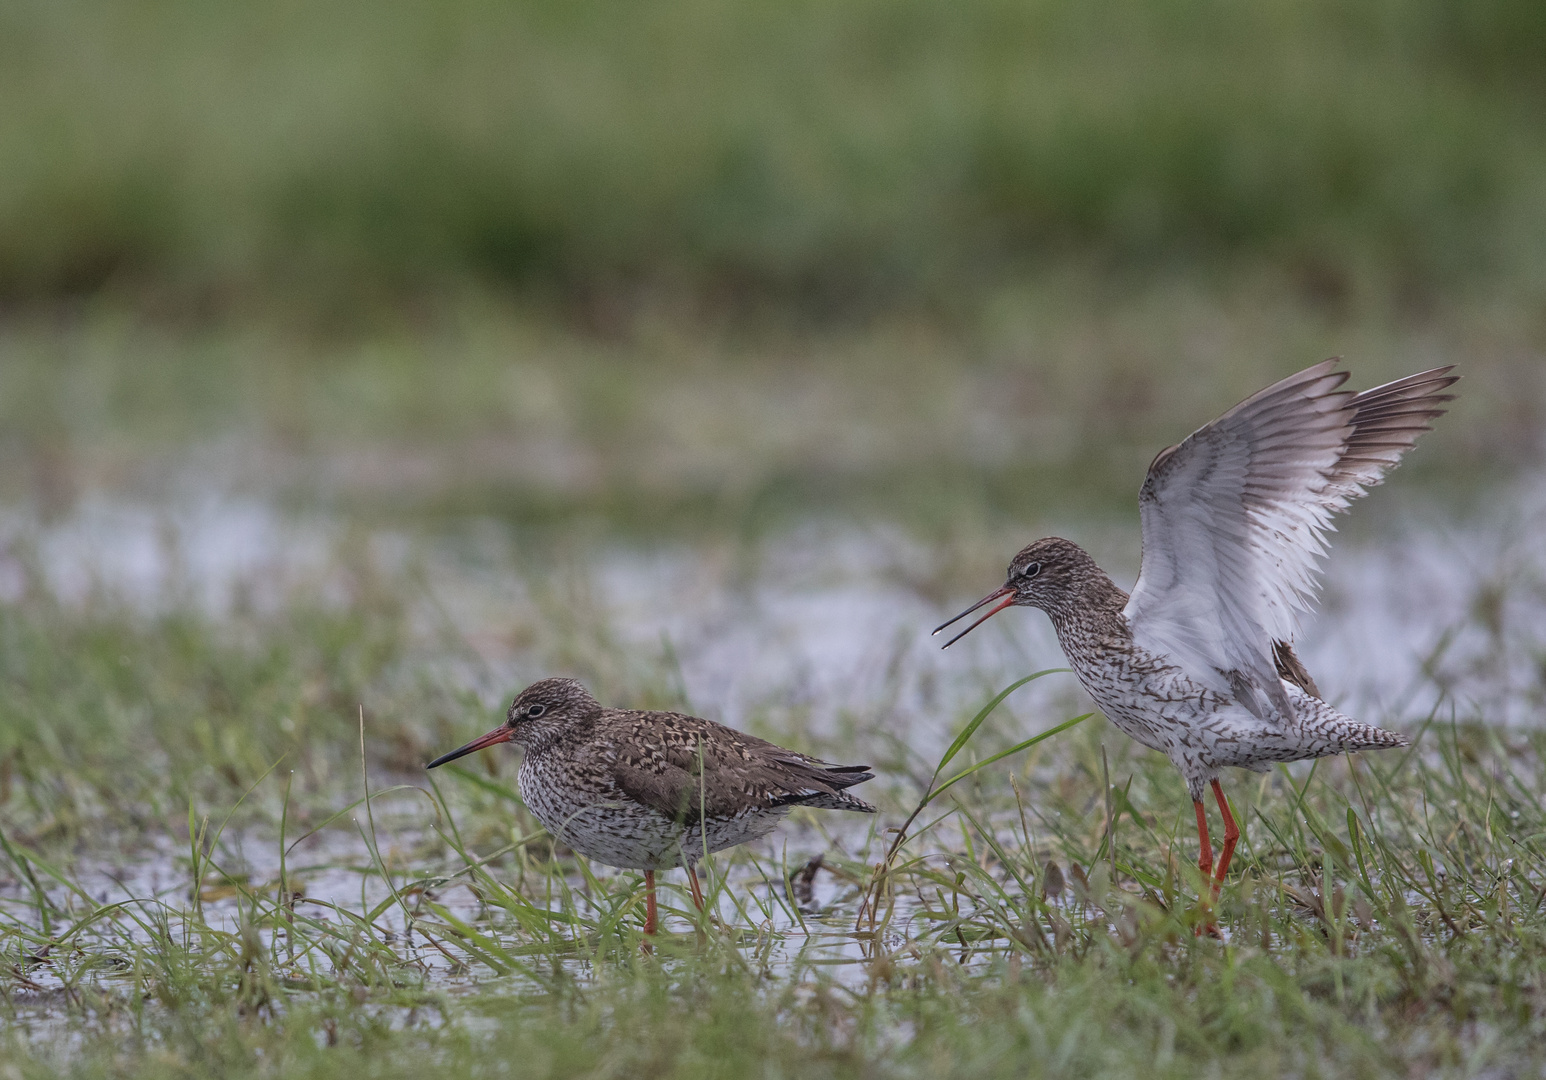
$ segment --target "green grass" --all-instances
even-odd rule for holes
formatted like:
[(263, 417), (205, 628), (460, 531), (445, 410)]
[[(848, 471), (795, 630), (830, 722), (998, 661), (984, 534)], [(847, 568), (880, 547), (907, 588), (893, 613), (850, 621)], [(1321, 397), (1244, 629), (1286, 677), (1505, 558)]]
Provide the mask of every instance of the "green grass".
[(902, 310), (851, 328), (731, 327), (662, 310), (610, 335), (585, 334), (544, 312), (472, 295), (340, 336), (310, 334), (279, 320), (222, 321), (208, 326), (173, 325), (103, 300), (66, 319), (20, 315), (0, 324), (0, 492), (62, 514), (89, 491), (157, 498), (187, 482), (390, 520), (412, 511), (428, 519), (490, 514), (532, 532), (561, 534), (576, 527), (617, 536), (755, 534), (815, 515), (896, 521), (941, 543), (985, 520), (1025, 523), (1065, 514), (1132, 514), (1132, 496), (1153, 453), (1266, 383), (1328, 355), (1344, 355), (1358, 388), (1444, 362), (1460, 365), (1461, 397), (1400, 475), (1444, 481), (1462, 492), (1538, 460), (1546, 413), (1542, 328), (1529, 290), (1451, 297), (1417, 320), (1369, 297), (1338, 316), (1304, 299), (1281, 274), (1264, 272), (1222, 281), (1184, 275), (1117, 290), (1078, 270), (1042, 275), (985, 296), (970, 317), (922, 320)]
[(600, 322), (635, 290), (685, 292), (716, 308), (788, 305), (823, 316), (909, 299), (948, 303), (1024, 269), (1078, 257), (1121, 272), (1189, 263), (1290, 265), (1308, 292), (1336, 298), (1366, 281), (1408, 298), (1497, 274), (1539, 273), (1546, 146), (1536, 118), (1545, 93), (1536, 63), (1546, 30), (1530, 0), (1275, 3), (978, 1), (944, 10), (920, 3), (526, 3), (390, 1), (365, 11), (341, 3), (228, 6), (181, 0), (131, 7), (75, 0), (10, 4), (0, 16), (0, 158), (0, 296), (27, 305), (109, 290), (184, 316), (273, 304), (327, 319), (467, 280), (539, 290)]
[[(1416, 735), (1413, 751), (1227, 779), (1246, 836), (1218, 912), (1230, 942), (1200, 939), (1191, 814), (1175, 771), (1095, 718), (962, 779), (918, 814), (885, 875), (875, 875), (939, 762), (914, 746), (943, 744), (998, 689), (971, 672), (931, 685), (928, 731), (895, 726), (895, 685), (822, 727), (797, 684), (743, 718), (757, 733), (878, 770), (875, 823), (796, 814), (774, 844), (713, 859), (721, 919), (690, 922), (680, 873), (665, 876), (671, 933), (641, 954), (641, 881), (556, 850), (512, 795), (513, 753), (427, 783), (421, 762), (489, 727), (497, 699), (539, 674), (580, 674), (603, 700), (721, 714), (724, 702), (689, 699), (671, 640), (641, 643), (591, 575), (609, 556), (677, 555), (756, 580), (804, 529), (908, 538), (924, 555), (877, 545), (872, 572), (938, 604), (979, 593), (1017, 537), (1133, 521), (1133, 494), (1152, 454), (1254, 389), (1327, 355), (1346, 355), (1358, 388), (1442, 362), (1462, 365), (1462, 396), (1392, 485), (1462, 521), (1542, 452), (1546, 188), (1542, 6), (1527, 0), (1191, 3), (604, 3), (146, 4), (23, 0), (0, 8), (0, 1011), (0, 1077), (536, 1076), (659, 1077), (1538, 1075), (1546, 1042), (1546, 741), (1448, 703), (1435, 715), (1364, 716)], [(116, 506), (175, 523), (206, 502), (259, 505), (322, 536), (319, 568), (252, 578), (215, 614), (178, 558), (147, 604), (100, 585), (55, 589), (61, 538)], [(1081, 711), (1072, 691), (993, 713), (940, 775), (946, 779)], [(1506, 647), (1496, 673), (1527, 693), (1530, 640), (1504, 618), (1540, 586), (1497, 567), (1471, 617)], [(782, 880), (821, 852), (824, 909), (799, 912)], [(107, 515), (92, 550), (133, 560), (140, 535)], [(1399, 519), (1383, 492), (1350, 528)]]
[[(1525, 1074), (1540, 1067), (1546, 947), (1546, 743), (1538, 730), (1505, 731), (1441, 714), (1398, 718), (1415, 748), (1226, 781), (1246, 835), (1217, 913), (1230, 943), (1199, 938), (1195, 844), (1183, 784), (1169, 765), (1095, 719), (962, 779), (925, 808), (883, 879), (873, 873), (936, 763), (860, 728), (799, 745), (841, 758), (878, 753), (880, 818), (871, 830), (811, 813), (792, 820), (781, 843), (712, 859), (710, 890), (722, 896), (721, 919), (691, 923), (679, 872), (666, 876), (670, 927), (651, 957), (640, 953), (640, 877), (581, 863), (550, 845), (511, 791), (515, 754), (428, 781), (416, 763), (488, 725), (489, 710), (436, 665), (467, 646), (413, 626), (414, 571), (318, 607), (302, 590), (277, 612), (213, 620), (182, 607), (151, 617), (100, 599), (63, 604), (39, 588), (5, 608), (5, 857), (0, 879), (6, 1060), (21, 1076), (419, 1075), (428, 1070), (542, 1076), (1049, 1076), (1298, 1073), (1321, 1076)], [(670, 658), (614, 658), (613, 630), (581, 613), (536, 651), (564, 655), (611, 699), (673, 703)], [(822, 913), (796, 914), (782, 878), (814, 853), (825, 853), (833, 891)], [(939, 776), (969, 768), (1027, 733), (998, 715), (975, 731)], [(104, 905), (91, 882), (150, 861), (163, 871), (158, 894)], [(941, 706), (940, 727), (961, 726), (985, 700), (968, 696)], [(320, 904), (307, 893), (327, 876), (360, 882)], [(375, 802), (362, 806), (360, 702)], [(290, 852), (276, 875), (244, 869), (257, 850), (273, 865), (282, 845)], [(322, 850), (295, 844), (312, 829), (333, 840)], [(881, 903), (860, 919), (860, 893), (874, 886)], [(1065, 717), (1020, 715), (1038, 731)]]

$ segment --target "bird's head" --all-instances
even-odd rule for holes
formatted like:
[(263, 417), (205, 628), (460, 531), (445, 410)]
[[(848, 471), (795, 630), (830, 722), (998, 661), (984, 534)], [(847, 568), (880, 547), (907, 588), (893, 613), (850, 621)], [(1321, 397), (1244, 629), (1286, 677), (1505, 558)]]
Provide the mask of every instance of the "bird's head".
[(1004, 585), (937, 628), (933, 633), (937, 634), (975, 611), (993, 605), (975, 621), (945, 644), (946, 649), (998, 612), (1010, 606), (1030, 606), (1051, 612), (1077, 594), (1087, 581), (1105, 578), (1089, 555), (1075, 543), (1056, 537), (1048, 537), (1036, 541), (1021, 550), (1010, 563)]
[(600, 711), (601, 706), (579, 681), (568, 678), (549, 678), (533, 683), (515, 697), (502, 725), (473, 741), (430, 762), (425, 768), (434, 768), (476, 751), (504, 742), (512, 742), (529, 747), (559, 733), (572, 724), (585, 719)]

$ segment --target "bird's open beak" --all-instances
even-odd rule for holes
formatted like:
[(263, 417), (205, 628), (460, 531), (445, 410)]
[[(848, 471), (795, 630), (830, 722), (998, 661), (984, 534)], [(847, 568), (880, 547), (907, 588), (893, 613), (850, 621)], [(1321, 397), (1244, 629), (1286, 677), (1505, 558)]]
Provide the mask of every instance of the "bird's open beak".
[(932, 633), (936, 635), (961, 619), (996, 600), (1001, 601), (959, 633), (946, 642), (942, 648), (948, 648), (996, 613), (1013, 604), (1016, 590), (1011, 586), (1005, 585), (969, 607), (956, 616), (937, 627)]
[(501, 726), (455, 750), (441, 756), (427, 764), (426, 769), (432, 769), (479, 750), (511, 740), (512, 732), (508, 725)]

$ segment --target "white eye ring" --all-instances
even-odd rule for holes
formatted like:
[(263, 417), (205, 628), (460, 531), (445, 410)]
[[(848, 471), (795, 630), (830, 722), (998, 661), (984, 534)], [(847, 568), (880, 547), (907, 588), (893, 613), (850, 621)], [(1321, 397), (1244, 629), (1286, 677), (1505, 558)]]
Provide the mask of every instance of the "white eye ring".
[(1041, 569), (1041, 564), (1038, 562), (1032, 562), (1025, 567), (1021, 572), (1021, 576), (1027, 579), (1032, 578), (1038, 575)]
[(541, 704), (534, 704), (529, 706), (525, 711), (525, 717), (533, 719), (540, 717), (546, 711), (546, 707)]

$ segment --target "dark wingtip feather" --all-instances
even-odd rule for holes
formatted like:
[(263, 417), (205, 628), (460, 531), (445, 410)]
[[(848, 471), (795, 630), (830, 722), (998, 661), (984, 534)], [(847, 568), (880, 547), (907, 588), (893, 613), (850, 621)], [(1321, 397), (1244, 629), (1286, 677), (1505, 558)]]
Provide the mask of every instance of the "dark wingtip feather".
[(840, 789), (850, 787), (874, 779), (875, 773), (871, 771), (869, 765), (853, 765), (851, 766), (833, 766), (825, 769), (825, 777), (832, 786)]
[(1370, 389), (1351, 397), (1345, 406), (1352, 429), (1338, 463), (1326, 476), (1332, 483), (1349, 489), (1346, 494), (1354, 498), (1365, 488), (1377, 485), (1424, 433), (1431, 429), (1431, 422), (1448, 411), (1442, 407), (1457, 396), (1445, 391), (1459, 381), (1460, 376), (1451, 374), (1453, 364), (1423, 371)]

